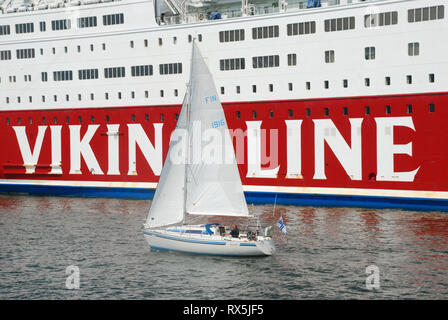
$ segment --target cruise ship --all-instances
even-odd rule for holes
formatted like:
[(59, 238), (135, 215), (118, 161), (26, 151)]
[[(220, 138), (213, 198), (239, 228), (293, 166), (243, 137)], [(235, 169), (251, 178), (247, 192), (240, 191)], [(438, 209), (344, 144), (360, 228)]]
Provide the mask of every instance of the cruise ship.
[(245, 194), (249, 203), (393, 208), (448, 211), (448, 132), (445, 121), (448, 117), (448, 23), (445, 13), (447, 0), (273, 0), (27, 0), (5, 0), (0, 5), (0, 193), (150, 199), (153, 195), (188, 84), (192, 42), (197, 43), (212, 74), (233, 140)]

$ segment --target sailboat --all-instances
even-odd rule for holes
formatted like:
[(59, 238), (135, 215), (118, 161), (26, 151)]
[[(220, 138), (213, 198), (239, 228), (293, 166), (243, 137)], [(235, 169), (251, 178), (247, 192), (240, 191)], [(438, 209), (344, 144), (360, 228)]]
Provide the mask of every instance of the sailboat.
[(208, 255), (235, 256), (255, 256), (272, 255), (275, 251), (274, 243), (269, 233), (255, 231), (241, 232), (237, 235), (229, 235), (227, 227), (217, 223), (190, 225), (184, 223), (187, 215), (238, 217), (254, 218), (249, 213), (243, 191), (232, 142), (223, 109), (218, 97), (212, 76), (195, 41), (193, 41), (190, 78), (176, 127), (171, 137), (169, 148), (149, 212), (142, 231), (147, 242), (152, 250), (165, 250)]

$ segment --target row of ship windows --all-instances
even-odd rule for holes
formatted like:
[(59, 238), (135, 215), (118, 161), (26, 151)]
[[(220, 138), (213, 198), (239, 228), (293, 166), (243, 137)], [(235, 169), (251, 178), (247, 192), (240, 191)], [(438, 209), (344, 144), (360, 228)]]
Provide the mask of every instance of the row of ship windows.
[[(435, 74), (432, 73), (428, 75), (428, 79), (430, 83), (435, 83)], [(325, 80), (323, 84), (323, 89), (330, 89), (330, 80)], [(413, 80), (412, 75), (406, 75), (406, 84), (412, 84)], [(349, 84), (348, 79), (342, 79), (342, 88), (348, 88)], [(364, 85), (370, 88), (371, 84), (370, 78), (364, 78)], [(391, 84), (391, 77), (387, 76), (385, 78), (385, 85), (390, 86)], [(311, 90), (311, 82), (307, 81), (305, 84), (305, 90)], [(288, 91), (294, 91), (294, 85), (291, 81), (288, 85)], [(274, 84), (268, 84), (268, 92), (274, 92)], [(226, 92), (225, 87), (220, 86), (220, 94), (225, 96)], [(237, 85), (235, 89), (236, 94), (241, 94), (241, 86)], [(257, 85), (252, 85), (251, 87), (252, 93), (257, 93)], [(173, 92), (175, 97), (179, 97), (179, 90), (175, 88)], [(120, 101), (123, 97), (122, 92), (118, 92), (117, 97)], [(149, 91), (145, 90), (144, 93), (144, 98), (149, 98)], [(131, 91), (131, 98), (135, 100), (136, 96), (135, 91)], [(93, 101), (95, 100), (95, 94), (91, 92), (90, 96), (90, 100)], [(42, 102), (47, 102), (47, 96), (43, 95), (41, 97)], [(165, 90), (160, 90), (160, 97), (165, 97)], [(110, 96), (107, 91), (104, 96), (105, 100), (109, 100)], [(16, 102), (21, 104), (22, 98), (18, 95)], [(56, 102), (58, 101), (58, 96), (53, 94), (53, 101)], [(33, 103), (33, 97), (29, 95), (28, 99), (29, 103)], [(11, 103), (10, 97), (6, 97), (6, 105)], [(70, 95), (66, 94), (65, 97), (65, 101), (70, 101)], [(82, 95), (78, 93), (78, 101), (82, 101)], [(30, 78), (26, 81), (32, 80)]]
[[(444, 19), (444, 5), (418, 8), (408, 10), (408, 22), (411, 23), (434, 20)], [(390, 12), (374, 13), (364, 15), (364, 27), (369, 28), (385, 26), (398, 24), (398, 11), (392, 11)], [(355, 29), (355, 16), (349, 16), (324, 20), (324, 31), (329, 32), (349, 30)], [(305, 22), (287, 24), (287, 35), (290, 36), (316, 33), (316, 21), (309, 21)], [(276, 25), (252, 28), (252, 39), (262, 39), (279, 37), (279, 26)], [(244, 29), (219, 31), (219, 42), (245, 41), (245, 33)], [(124, 17), (123, 13), (103, 15), (103, 25), (124, 24)], [(97, 17), (95, 16), (77, 18), (77, 28), (97, 27)], [(71, 29), (71, 19), (51, 20), (52, 31)], [(34, 32), (34, 23), (22, 23), (15, 25), (15, 30), (17, 34)], [(0, 36), (11, 34), (10, 25), (0, 25)], [(41, 20), (40, 25), (40, 32), (46, 32), (46, 22)], [(162, 38), (159, 38), (159, 45), (162, 45)], [(189, 43), (193, 36), (189, 35)]]
[[(124, 13), (118, 13), (114, 14), (103, 15), (103, 24), (104, 26), (120, 24), (124, 24)], [(57, 20), (51, 20), (51, 28), (53, 31), (66, 30), (71, 29), (71, 19), (61, 19)], [(91, 16), (89, 17), (83, 17), (77, 18), (77, 28), (97, 27), (97, 16)], [(15, 24), (15, 34), (30, 33), (34, 33), (34, 23), (30, 23), (23, 23)], [(10, 25), (0, 25), (0, 35), (7, 35), (11, 34), (11, 30)], [(47, 28), (46, 27), (46, 21), (39, 22), (39, 27), (41, 32), (45, 32)]]
[[(413, 104), (406, 104), (406, 114), (413, 114)], [(384, 112), (387, 116), (387, 114), (391, 114), (392, 110), (391, 105), (384, 105)], [(431, 103), (432, 104), (428, 104), (428, 113), (435, 113), (435, 104)], [(371, 106), (364, 106), (364, 115), (371, 115)], [(342, 113), (345, 117), (349, 115), (349, 107), (342, 107)], [(323, 116), (330, 116), (330, 108), (323, 108)], [(310, 118), (312, 114), (311, 108), (305, 108), (305, 115)], [(258, 119), (258, 114), (257, 110), (252, 110), (252, 119)], [(288, 117), (290, 118), (294, 117), (294, 109), (288, 109)], [(235, 111), (234, 115), (236, 119), (241, 119), (241, 111)], [(136, 123), (137, 119), (135, 114), (131, 114), (131, 121)], [(274, 110), (269, 110), (269, 118), (274, 118)], [(165, 121), (165, 113), (160, 113), (160, 121)], [(54, 116), (53, 119), (53, 124), (58, 124), (58, 117)], [(66, 116), (65, 121), (67, 124), (72, 122), (69, 116)], [(177, 121), (179, 116), (179, 113), (174, 113), (173, 119)], [(150, 119), (149, 114), (145, 114), (145, 121), (148, 123)], [(28, 117), (28, 123), (33, 125), (33, 117)], [(42, 124), (47, 124), (47, 118), (42, 116)], [(12, 125), (10, 118), (6, 118), (6, 125)], [(90, 118), (90, 122), (95, 124), (95, 117), (92, 115)], [(82, 116), (78, 116), (77, 121), (79, 123), (83, 123)], [(20, 125), (22, 124), (22, 118), (18, 117), (17, 120), (17, 124)], [(110, 122), (111, 120), (110, 116), (106, 114), (106, 122)]]

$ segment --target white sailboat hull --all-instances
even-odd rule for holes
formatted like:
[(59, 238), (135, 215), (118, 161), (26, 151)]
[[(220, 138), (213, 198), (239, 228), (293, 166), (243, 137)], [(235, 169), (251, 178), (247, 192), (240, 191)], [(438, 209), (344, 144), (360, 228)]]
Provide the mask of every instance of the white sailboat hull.
[(233, 238), (229, 236), (225, 236), (202, 234), (175, 233), (164, 230), (158, 230), (144, 229), (143, 232), (146, 240), (152, 250), (165, 250), (206, 255), (229, 256), (261, 256), (272, 255), (275, 251), (274, 243), (270, 237), (260, 237), (255, 241), (251, 241), (246, 238)]

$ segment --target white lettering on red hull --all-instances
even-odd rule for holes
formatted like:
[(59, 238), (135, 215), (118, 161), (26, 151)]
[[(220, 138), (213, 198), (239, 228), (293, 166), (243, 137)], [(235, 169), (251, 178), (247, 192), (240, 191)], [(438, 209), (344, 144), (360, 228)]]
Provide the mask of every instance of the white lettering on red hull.
[[(326, 143), (351, 180), (362, 180), (362, 118), (351, 118), (350, 123), (350, 139), (344, 138), (331, 119), (314, 119), (314, 180), (326, 180), (325, 166), (325, 145)], [(261, 129), (262, 121), (246, 121), (247, 131), (239, 129), (229, 131), (232, 139), (236, 138), (236, 157), (239, 164), (244, 163), (244, 137), (247, 137), (247, 178), (276, 178), (280, 168), (278, 147), (279, 139), (277, 129)], [(412, 171), (395, 171), (394, 162), (394, 155), (403, 154), (412, 157), (412, 142), (401, 144), (394, 144), (394, 128), (401, 127), (415, 129), (412, 117), (380, 117), (375, 119), (376, 124), (377, 158), (377, 169), (376, 180), (381, 181), (399, 181), (412, 182), (420, 167)], [(140, 123), (127, 124), (128, 144), (128, 175), (137, 175), (137, 146), (139, 147), (148, 165), (156, 176), (160, 175), (163, 162), (163, 148), (162, 123), (154, 123), (153, 144)], [(69, 125), (70, 139), (70, 174), (81, 174), (81, 158), (83, 158), (90, 174), (100, 175), (104, 174), (92, 149), (91, 142), (101, 125), (88, 125), (87, 130), (81, 139), (81, 125)], [(286, 177), (290, 179), (301, 179), (303, 175), (302, 168), (302, 120), (285, 120), (286, 128), (286, 154)], [(25, 126), (13, 126), (25, 169), (27, 174), (34, 174), (38, 163), (45, 136), (47, 126), (39, 126), (33, 149), (30, 145)], [(120, 175), (120, 124), (107, 124), (107, 175)], [(62, 126), (50, 126), (51, 134), (51, 174), (62, 174), (62, 148), (63, 144)], [(209, 161), (215, 162), (224, 157), (220, 152), (204, 148)], [(220, 138), (206, 134), (198, 143)], [(267, 150), (267, 140), (269, 144), (269, 157)], [(270, 168), (263, 168), (267, 163)], [(266, 131), (269, 131), (269, 140), (267, 136)], [(180, 154), (175, 156), (185, 158)]]

